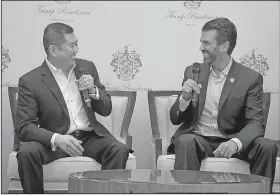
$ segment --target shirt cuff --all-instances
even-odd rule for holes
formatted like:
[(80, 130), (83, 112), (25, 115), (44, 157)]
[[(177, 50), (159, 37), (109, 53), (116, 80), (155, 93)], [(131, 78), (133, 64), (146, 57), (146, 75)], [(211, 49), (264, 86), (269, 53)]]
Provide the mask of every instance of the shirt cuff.
[(181, 112), (185, 111), (189, 105), (189, 104), (191, 100), (191, 99), (187, 101), (184, 100), (181, 94), (179, 101), (179, 108)]
[(54, 133), (51, 139), (51, 145), (52, 151), (55, 151), (57, 146), (54, 144), (54, 141), (57, 135), (57, 133)]
[(96, 92), (95, 94), (89, 94), (90, 97), (95, 100), (99, 100), (100, 98), (99, 89), (95, 86), (94, 85)]
[(236, 152), (238, 152), (242, 149), (242, 145), (241, 141), (237, 138), (232, 138), (231, 140), (235, 142), (236, 143), (238, 147), (238, 151)]

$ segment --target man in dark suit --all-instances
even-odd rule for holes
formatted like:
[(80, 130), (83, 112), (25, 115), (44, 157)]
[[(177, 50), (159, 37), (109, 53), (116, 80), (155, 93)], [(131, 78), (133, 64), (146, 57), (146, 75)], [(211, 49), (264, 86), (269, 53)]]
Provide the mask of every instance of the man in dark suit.
[[(226, 18), (217, 18), (206, 23), (203, 27), (200, 41), (201, 43), (200, 49), (203, 54), (204, 63), (200, 65), (200, 76), (197, 84), (192, 78), (192, 66), (187, 67), (185, 70), (182, 90), (182, 94), (177, 98), (170, 111), (171, 122), (175, 125), (182, 124), (175, 133), (168, 148), (168, 153), (176, 153), (174, 169), (200, 170), (201, 160), (207, 157), (222, 157), (226, 158), (235, 157), (249, 162), (252, 175), (253, 174), (269, 177), (273, 182), (275, 171), (277, 149), (274, 141), (264, 138), (263, 94), (263, 79), (262, 75), (238, 63), (232, 59), (231, 55), (236, 43), (237, 33), (235, 25)], [(193, 93), (198, 94), (198, 102), (192, 101)]]
[[(32, 70), (20, 78), (18, 86), (19, 90), (16, 116), (17, 118), (15, 131), (21, 141), (26, 143), (22, 144), (17, 154), (18, 168), (20, 178), (24, 193), (44, 193), (43, 180), (43, 170), (42, 165), (49, 163), (57, 159), (70, 156), (85, 156), (93, 158), (98, 162), (102, 164), (102, 169), (124, 169), (129, 155), (129, 149), (123, 144), (116, 140), (114, 136), (103, 126), (96, 120), (95, 113), (105, 116), (110, 115), (112, 108), (112, 104), (110, 95), (106, 93), (105, 88), (100, 82), (97, 70), (95, 66), (92, 62), (81, 59), (76, 59), (76, 55), (78, 51), (78, 41), (75, 35), (72, 27), (62, 23), (52, 23), (47, 26), (44, 31), (43, 42), (47, 57), (42, 65)], [(85, 69), (87, 73), (78, 78), (76, 77), (80, 69)], [(89, 93), (89, 101), (86, 102), (83, 94), (86, 89)]]

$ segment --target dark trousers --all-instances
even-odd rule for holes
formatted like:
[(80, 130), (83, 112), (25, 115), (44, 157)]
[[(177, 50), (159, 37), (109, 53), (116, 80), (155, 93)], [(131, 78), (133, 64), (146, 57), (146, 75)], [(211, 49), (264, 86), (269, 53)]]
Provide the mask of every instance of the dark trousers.
[[(223, 142), (227, 141), (227, 139), (213, 139), (205, 137), (191, 133), (180, 135), (174, 142), (175, 163), (174, 168), (176, 170), (200, 170), (201, 161), (207, 157), (213, 157), (213, 151)], [(235, 153), (232, 157), (249, 162), (251, 174), (253, 174), (267, 177), (271, 179), (271, 186), (273, 183), (275, 172), (276, 161), (277, 155), (277, 149), (275, 141), (267, 139), (262, 137), (258, 137), (243, 151), (239, 153), (241, 154)]]
[[(23, 189), (24, 193), (44, 193), (43, 178), (43, 164), (46, 164), (58, 159), (66, 157), (69, 157), (69, 155), (58, 148), (54, 151), (51, 150), (51, 147), (45, 147), (40, 142), (32, 141), (21, 145), (19, 152), (17, 154), (18, 168), (20, 179)], [(86, 137), (81, 141), (83, 141), (82, 145), (84, 149), (83, 156), (90, 157), (94, 159), (102, 165), (101, 170), (112, 169), (125, 169), (129, 153), (129, 149), (122, 143), (117, 140), (113, 136), (103, 137), (94, 134), (94, 135)]]

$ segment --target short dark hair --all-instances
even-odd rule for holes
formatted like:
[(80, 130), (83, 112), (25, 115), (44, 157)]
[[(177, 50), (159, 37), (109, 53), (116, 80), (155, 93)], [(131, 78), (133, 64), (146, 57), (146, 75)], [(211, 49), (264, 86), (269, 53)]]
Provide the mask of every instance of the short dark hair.
[(64, 34), (73, 33), (74, 31), (72, 27), (66, 24), (62, 23), (50, 23), (44, 30), (43, 41), (44, 49), (48, 56), (49, 52), (49, 46), (51, 45), (55, 45), (59, 47), (64, 43), (65, 43)]
[(236, 43), (237, 35), (237, 31), (235, 26), (231, 21), (226, 18), (218, 18), (214, 19), (205, 23), (202, 29), (202, 31), (206, 31), (210, 30), (215, 29), (218, 31), (218, 35), (217, 38), (218, 44), (220, 44), (226, 41), (228, 41), (230, 45), (229, 46), (227, 53), (227, 54), (231, 55), (232, 52), (235, 47)]

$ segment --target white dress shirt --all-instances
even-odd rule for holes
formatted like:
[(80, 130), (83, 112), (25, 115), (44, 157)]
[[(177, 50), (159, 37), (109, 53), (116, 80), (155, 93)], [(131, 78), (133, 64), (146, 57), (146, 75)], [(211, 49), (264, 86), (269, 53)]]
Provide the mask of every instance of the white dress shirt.
[[(222, 72), (220, 72), (220, 76), (217, 75), (211, 65), (208, 81), (207, 91), (205, 103), (202, 113), (201, 117), (198, 122), (194, 127), (195, 128), (191, 131), (193, 132), (200, 135), (205, 136), (211, 136), (225, 138), (225, 136), (220, 133), (218, 129), (217, 119), (218, 113), (218, 107), (221, 94), (225, 81), (231, 66), (232, 66), (232, 57), (229, 62)], [(191, 100), (191, 98), (189, 101), (185, 101), (181, 96), (179, 100), (179, 109), (182, 111), (186, 110)], [(237, 138), (230, 139), (236, 143), (238, 147), (238, 151), (242, 150), (242, 145), (241, 141)]]
[[(61, 91), (67, 107), (70, 119), (70, 126), (68, 132), (65, 134), (70, 134), (76, 130), (80, 130), (91, 131), (90, 124), (84, 108), (83, 105), (79, 89), (78, 88), (78, 83), (74, 82), (76, 81), (76, 77), (74, 71), (75, 66), (73, 66), (70, 70), (68, 75), (66, 79), (66, 77), (62, 71), (62, 70), (55, 67), (46, 59), (46, 62), (58, 85)], [(55, 138), (57, 135), (57, 133), (54, 133), (51, 139), (51, 147), (54, 152), (56, 148), (56, 147), (54, 143)], [(99, 92), (97, 87), (95, 87), (96, 89), (96, 97), (92, 97), (95, 99), (99, 99)], [(93, 96), (95, 95), (91, 95), (91, 97)]]

